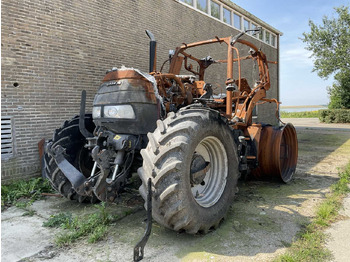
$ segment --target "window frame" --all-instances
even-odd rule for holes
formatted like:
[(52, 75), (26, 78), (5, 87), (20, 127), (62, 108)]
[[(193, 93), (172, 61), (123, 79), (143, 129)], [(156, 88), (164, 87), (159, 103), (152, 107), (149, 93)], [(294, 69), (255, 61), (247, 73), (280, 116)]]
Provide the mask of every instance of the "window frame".
[(270, 31), (266, 30), (265, 31), (265, 43), (271, 45), (271, 35)]
[[(232, 17), (233, 17), (232, 14), (233, 14), (232, 10), (228, 9), (224, 6), (223, 7), (223, 19), (222, 21), (227, 24), (231, 26), (233, 25), (232, 20), (233, 20)], [(230, 23), (225, 22), (224, 20), (225, 16), (224, 13), (225, 15), (225, 11), (226, 9), (229, 13), (230, 17)]]
[[(194, 1), (196, 6), (195, 7), (196, 9), (206, 14), (209, 14), (209, 8), (210, 8), (208, 4), (209, 1), (208, 0), (196, 0)], [(206, 11), (201, 10), (203, 9), (198, 8), (199, 4), (201, 1), (204, 1), (206, 4)]]
[[(213, 0), (209, 0), (210, 8), (209, 7), (210, 11), (210, 15), (211, 17), (216, 19), (221, 20), (221, 7), (220, 3), (217, 2)], [(215, 4), (218, 6), (218, 16), (220, 17), (217, 17), (213, 16), (212, 8), (212, 4), (216, 5)]]
[[(234, 28), (239, 29), (237, 30), (242, 31), (242, 22), (243, 16), (236, 12), (233, 12), (233, 20), (234, 20), (233, 23)], [(237, 17), (238, 17), (239, 25), (240, 27), (239, 28), (235, 26), (235, 20), (234, 18)]]

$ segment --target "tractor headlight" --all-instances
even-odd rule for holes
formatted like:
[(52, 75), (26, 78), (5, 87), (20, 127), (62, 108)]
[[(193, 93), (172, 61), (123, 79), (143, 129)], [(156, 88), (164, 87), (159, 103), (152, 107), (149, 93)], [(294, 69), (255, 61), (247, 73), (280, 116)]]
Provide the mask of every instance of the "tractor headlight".
[(92, 113), (93, 119), (100, 118), (101, 116), (101, 108), (100, 106), (97, 106), (93, 107)]
[(135, 113), (131, 105), (117, 105), (113, 106), (104, 106), (104, 117), (107, 118), (111, 118), (130, 119), (134, 119), (136, 118)]

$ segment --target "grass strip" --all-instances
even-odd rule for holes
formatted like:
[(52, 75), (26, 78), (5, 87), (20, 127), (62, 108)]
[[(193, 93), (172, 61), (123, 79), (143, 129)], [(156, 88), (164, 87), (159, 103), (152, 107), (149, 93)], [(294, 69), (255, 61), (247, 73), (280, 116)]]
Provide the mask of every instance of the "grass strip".
[(33, 178), (28, 180), (19, 180), (15, 181), (10, 184), (6, 185), (1, 185), (1, 205), (2, 207), (15, 205), (19, 207), (24, 208), (32, 204), (36, 200), (40, 199), (42, 196), (41, 194), (45, 192), (53, 192), (52, 188), (48, 181), (41, 178)]
[(336, 183), (331, 186), (331, 192), (327, 195), (325, 200), (321, 203), (317, 210), (315, 219), (300, 232), (298, 240), (292, 244), (286, 254), (280, 256), (273, 261), (277, 262), (287, 262), (326, 261), (331, 259), (331, 253), (325, 246), (326, 235), (323, 231), (328, 227), (336, 220), (340, 208), (341, 208), (343, 199), (350, 191), (349, 187), (350, 179), (350, 161), (346, 167), (344, 172), (339, 173), (340, 178)]
[(55, 243), (59, 246), (67, 246), (74, 242), (83, 237), (87, 237), (89, 243), (94, 243), (102, 239), (106, 235), (108, 228), (110, 224), (118, 219), (118, 217), (110, 215), (106, 210), (105, 202), (95, 206), (98, 210), (96, 213), (85, 216), (73, 218), (71, 213), (61, 213), (57, 215), (53, 215), (47, 220), (49, 221), (43, 223), (43, 227), (54, 227), (63, 229), (63, 231), (57, 234), (55, 238)]
[(280, 117), (283, 118), (317, 118), (321, 115), (320, 114), (319, 110), (315, 110), (317, 111), (311, 111), (295, 112), (291, 112), (281, 111), (280, 113)]

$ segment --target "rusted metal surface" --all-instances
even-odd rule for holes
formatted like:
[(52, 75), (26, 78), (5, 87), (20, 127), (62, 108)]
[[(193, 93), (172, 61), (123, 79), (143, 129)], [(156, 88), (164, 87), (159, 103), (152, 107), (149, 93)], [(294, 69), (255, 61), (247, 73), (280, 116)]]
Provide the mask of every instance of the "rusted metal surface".
[(44, 156), (44, 150), (45, 140), (44, 138), (42, 139), (38, 142), (38, 146), (39, 154), (40, 162), (42, 162), (43, 154)]
[[(174, 55), (171, 60), (169, 73), (153, 72), (154, 76), (161, 79), (159, 89), (165, 95), (169, 87), (164, 84), (168, 80), (175, 80), (180, 88), (182, 99), (176, 98), (180, 103), (187, 100), (187, 95), (181, 82), (184, 79), (179, 79), (175, 76), (180, 72), (181, 67), (198, 77), (198, 80), (192, 85), (188, 83), (193, 99), (198, 98), (198, 94), (203, 94), (202, 90), (197, 89), (203, 87), (203, 85), (196, 84), (196, 82), (203, 81), (206, 68), (213, 63), (227, 63), (226, 92), (226, 110), (222, 112), (227, 118), (236, 122), (245, 123), (238, 126), (248, 126), (251, 124), (252, 112), (256, 104), (262, 99), (266, 98), (266, 92), (270, 87), (270, 79), (268, 67), (268, 63), (275, 63), (277, 62), (267, 61), (265, 54), (254, 45), (248, 41), (239, 39), (235, 39), (232, 37), (220, 38), (216, 38), (183, 45), (177, 48)], [(226, 43), (227, 53), (227, 60), (206, 60), (195, 57), (189, 53), (189, 49), (205, 45), (217, 44), (220, 43)], [(241, 60), (255, 60), (258, 66), (259, 72), (257, 81), (257, 85), (253, 88), (249, 87), (248, 83), (241, 73)], [(250, 55), (241, 57), (239, 50), (235, 45), (237, 43), (251, 47)], [(215, 101), (215, 104), (208, 103), (208, 105), (217, 108), (224, 108), (217, 105), (220, 101)], [(238, 76), (234, 76), (234, 63), (237, 63)], [(199, 70), (194, 70), (195, 66), (191, 65), (191, 61), (197, 64)], [(234, 104), (235, 111), (232, 110)]]
[(266, 126), (262, 127), (261, 130), (256, 130), (261, 132), (258, 142), (258, 155), (259, 167), (253, 171), (253, 175), (258, 178), (276, 178), (281, 180), (284, 182), (289, 182), (294, 174), (296, 168), (298, 153), (298, 146), (296, 132), (292, 124), (288, 124), (280, 127)]
[[(153, 85), (150, 81), (133, 69), (125, 69), (121, 70), (114, 70), (110, 72), (107, 73), (102, 82), (117, 81), (117, 84), (123, 83), (121, 81), (128, 81), (129, 85), (135, 87), (139, 87), (143, 89), (144, 89), (145, 93), (144, 94), (147, 99), (147, 100), (151, 101), (156, 104), (157, 103), (157, 99), (155, 94), (155, 90)], [(110, 98), (106, 95), (106, 99)], [(118, 83), (119, 80), (121, 82), (119, 83)], [(128, 90), (123, 90), (126, 91)]]
[[(176, 49), (171, 60), (168, 73), (156, 72), (152, 73), (157, 80), (159, 92), (163, 97), (166, 110), (170, 111), (179, 106), (188, 104), (200, 98), (205, 92), (204, 88), (206, 84), (204, 78), (206, 68), (215, 63), (227, 63), (226, 88), (226, 96), (220, 99), (216, 98), (205, 100), (206, 105), (217, 110), (230, 121), (232, 128), (243, 131), (246, 136), (252, 138), (250, 147), (256, 147), (245, 158), (252, 163), (251, 168), (256, 178), (265, 178), (278, 177), (286, 183), (290, 180), (295, 170), (297, 161), (297, 139), (294, 127), (290, 124), (280, 127), (275, 127), (252, 124), (252, 115), (255, 105), (266, 103), (276, 103), (276, 117), (280, 121), (278, 113), (280, 101), (266, 98), (266, 93), (270, 88), (270, 77), (268, 64), (277, 64), (277, 61), (268, 61), (265, 54), (249, 41), (239, 39), (243, 34), (234, 37), (216, 38), (188, 44), (184, 44)], [(227, 48), (227, 59), (215, 60), (202, 59), (191, 55), (190, 50), (195, 47), (216, 44), (215, 48)], [(241, 72), (242, 60), (252, 60), (256, 62), (258, 69), (256, 83), (252, 88)], [(196, 81), (190, 82), (183, 78), (178, 77), (181, 67), (197, 77)], [(248, 46), (250, 48), (249, 55), (241, 56), (239, 48), (236, 44)], [(174, 80), (177, 84), (177, 89), (173, 86)], [(258, 168), (254, 170), (256, 163)], [(218, 45), (223, 43), (227, 45)]]
[(134, 70), (112, 70), (106, 74), (102, 81), (104, 82), (108, 81), (124, 79), (143, 79), (144, 77)]

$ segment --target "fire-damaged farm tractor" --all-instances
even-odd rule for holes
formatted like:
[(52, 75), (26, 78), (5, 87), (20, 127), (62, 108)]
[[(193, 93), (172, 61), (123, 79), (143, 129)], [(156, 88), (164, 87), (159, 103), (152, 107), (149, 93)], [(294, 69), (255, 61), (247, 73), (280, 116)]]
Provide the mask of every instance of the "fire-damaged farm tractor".
[[(237, 179), (243, 175), (252, 175), (258, 178), (277, 178), (284, 182), (290, 181), (296, 169), (297, 157), (297, 141), (295, 129), (291, 124), (275, 126), (252, 122), (252, 113), (255, 106), (262, 103), (275, 103), (277, 119), (279, 102), (275, 99), (267, 99), (266, 94), (270, 87), (268, 64), (277, 62), (268, 61), (263, 52), (250, 42), (240, 39), (244, 32), (234, 37), (219, 38), (183, 45), (170, 52), (168, 74), (156, 69), (156, 42), (152, 33), (146, 31), (150, 39), (150, 74), (131, 68), (121, 68), (108, 71), (94, 99), (92, 114), (85, 114), (85, 94), (83, 90), (80, 115), (65, 123), (62, 127), (56, 130), (52, 140), (47, 143), (44, 159), (46, 176), (56, 190), (69, 199), (81, 201), (87, 200), (114, 201), (126, 186), (131, 175), (136, 169), (142, 181), (139, 191), (144, 200), (149, 215), (162, 225), (168, 228), (193, 234), (216, 228), (227, 213), (237, 189)], [(226, 92), (222, 94), (214, 94), (212, 85), (204, 81), (205, 72), (210, 65), (226, 63), (227, 76), (225, 80)], [(227, 49), (227, 59), (215, 60), (209, 56), (200, 59), (189, 53), (197, 47), (219, 44)], [(251, 87), (241, 73), (241, 66), (244, 60), (252, 60), (258, 68), (256, 83)], [(236, 45), (247, 46), (250, 50), (247, 56), (241, 56)], [(136, 255), (135, 260), (144, 254), (139, 246), (140, 256)], [(192, 63), (198, 65), (196, 70)], [(256, 33), (260, 30), (249, 30)]]

